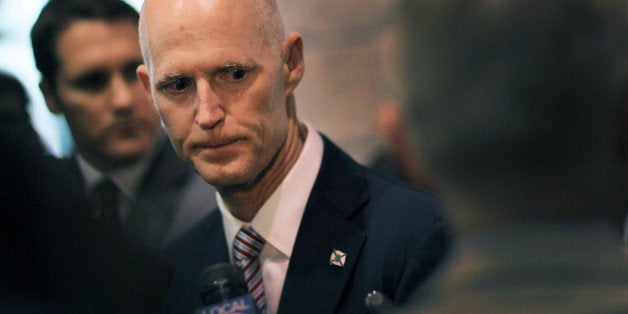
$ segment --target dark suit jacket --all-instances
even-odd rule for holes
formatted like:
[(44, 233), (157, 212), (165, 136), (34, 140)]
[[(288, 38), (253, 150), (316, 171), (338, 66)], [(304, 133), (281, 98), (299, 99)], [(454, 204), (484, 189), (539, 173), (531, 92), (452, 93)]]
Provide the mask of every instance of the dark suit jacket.
[[(368, 168), (359, 165), (326, 138), (324, 138), (324, 153), (321, 168), (305, 209), (291, 258), (279, 305), (279, 313), (365, 313), (365, 296), (374, 289), (384, 293), (397, 303), (402, 302), (434, 268), (444, 255), (447, 241), (438, 201), (413, 187), (383, 176)], [(199, 226), (166, 250), (174, 269), (173, 284), (166, 300), (165, 308), (168, 313), (193, 313), (194, 309), (202, 307), (197, 282), (200, 274), (206, 267), (216, 263), (229, 261), (220, 212), (216, 209)], [(330, 257), (335, 248), (347, 254), (345, 265), (341, 267), (330, 264)]]
[(102, 228), (89, 214), (87, 201), (80, 188), (80, 182), (72, 177), (66, 163), (49, 156), (41, 156), (41, 151), (24, 140), (19, 132), (0, 126), (0, 241), (0, 313), (144, 313), (150, 311), (163, 297), (168, 289), (170, 281), (170, 269), (165, 258), (161, 255), (132, 245), (118, 234)]
[[(138, 244), (154, 248), (161, 248), (187, 231), (200, 221), (216, 206), (215, 193), (215, 188), (207, 183), (186, 164), (178, 158), (169, 142), (165, 138), (159, 150), (154, 154), (129, 213), (126, 224), (127, 230), (131, 239)], [(76, 158), (68, 158), (77, 176), (83, 179), (78, 167)]]

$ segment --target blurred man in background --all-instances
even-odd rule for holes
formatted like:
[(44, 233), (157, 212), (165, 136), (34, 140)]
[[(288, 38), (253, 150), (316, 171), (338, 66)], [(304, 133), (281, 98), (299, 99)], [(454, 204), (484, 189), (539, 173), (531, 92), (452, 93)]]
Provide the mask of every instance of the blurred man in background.
[(139, 14), (122, 0), (93, 1), (85, 0), (52, 0), (46, 4), (32, 29), (31, 36), (36, 64), (42, 75), (40, 86), (50, 112), (63, 114), (69, 125), (77, 151), (68, 161), (74, 169), (74, 174), (81, 179), (92, 202), (94, 217), (113, 228), (122, 228), (138, 244), (156, 248), (162, 247), (194, 225), (215, 205), (215, 190), (177, 158), (162, 129), (158, 115), (146, 96), (135, 74), (136, 67), (142, 63), (137, 30)]
[(593, 313), (619, 313), (628, 309), (628, 254), (621, 244), (621, 225), (627, 210), (625, 152), (625, 106), (622, 99), (628, 54), (627, 2), (623, 0), (597, 1), (578, 0), (570, 1), (488, 0), (416, 1), (407, 0), (401, 7), (405, 44), (406, 117), (410, 136), (414, 145), (438, 179), (451, 206), (450, 216), (455, 223), (457, 244), (451, 263), (434, 285), (415, 296), (416, 307), (405, 308), (405, 312), (438, 313)]

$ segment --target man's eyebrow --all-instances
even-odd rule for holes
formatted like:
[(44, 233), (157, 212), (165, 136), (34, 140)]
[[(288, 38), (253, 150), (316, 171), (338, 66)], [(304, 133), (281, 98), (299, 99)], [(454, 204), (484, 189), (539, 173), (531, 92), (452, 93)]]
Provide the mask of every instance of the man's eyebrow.
[(182, 74), (174, 73), (169, 73), (161, 76), (158, 80), (159, 81), (166, 81), (170, 80), (179, 79), (183, 77), (183, 75)]
[(229, 61), (218, 66), (218, 68), (230, 68), (235, 67), (242, 66), (242, 64), (237, 62)]
[(173, 74), (165, 74), (160, 77), (155, 81), (155, 85), (157, 86), (165, 82), (168, 82), (183, 78), (185, 77), (181, 74), (171, 73)]
[(253, 65), (247, 63), (235, 62), (230, 61), (222, 64), (216, 67), (216, 70), (219, 71), (235, 69), (249, 69), (253, 68)]

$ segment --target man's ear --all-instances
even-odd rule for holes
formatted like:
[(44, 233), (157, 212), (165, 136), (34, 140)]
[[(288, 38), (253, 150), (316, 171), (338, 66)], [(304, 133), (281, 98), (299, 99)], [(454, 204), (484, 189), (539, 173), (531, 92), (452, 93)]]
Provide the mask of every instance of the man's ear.
[(300, 34), (296, 32), (292, 32), (284, 42), (282, 49), (282, 59), (285, 71), (287, 69), (287, 75), (285, 93), (286, 96), (290, 95), (296, 88), (303, 76), (304, 70), (303, 45), (302, 38)]
[(152, 104), (154, 104), (152, 95), (149, 75), (148, 68), (145, 64), (142, 64), (138, 66), (136, 70), (136, 74), (143, 88), (144, 88), (146, 97), (148, 101)]
[(58, 103), (58, 99), (55, 91), (51, 83), (47, 79), (42, 79), (39, 84), (39, 87), (44, 97), (46, 105), (50, 112), (57, 114), (62, 113), (61, 104)]

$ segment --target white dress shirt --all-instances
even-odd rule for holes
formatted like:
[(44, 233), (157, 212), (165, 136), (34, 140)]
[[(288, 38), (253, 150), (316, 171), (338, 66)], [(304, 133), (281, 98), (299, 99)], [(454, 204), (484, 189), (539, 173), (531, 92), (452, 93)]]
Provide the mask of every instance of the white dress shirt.
[[(323, 142), (321, 137), (308, 122), (304, 122), (307, 128), (308, 132), (302, 151), (295, 164), (284, 179), (270, 197), (263, 205), (250, 224), (266, 241), (259, 258), (261, 267), (268, 313), (277, 313), (280, 298), (294, 244), (303, 213), (321, 165), (323, 152)], [(232, 246), (235, 236), (239, 229), (246, 223), (235, 218), (228, 209), (218, 193), (217, 194), (218, 206), (221, 212), (230, 258), (233, 264)]]

